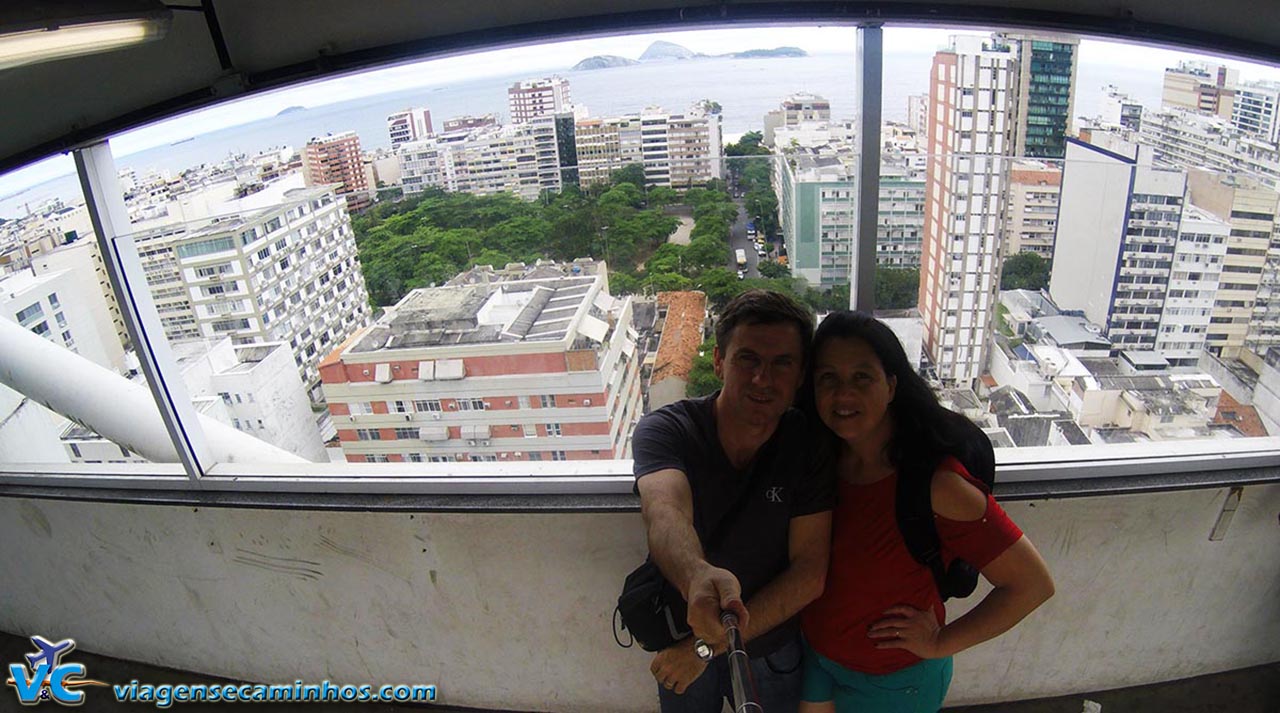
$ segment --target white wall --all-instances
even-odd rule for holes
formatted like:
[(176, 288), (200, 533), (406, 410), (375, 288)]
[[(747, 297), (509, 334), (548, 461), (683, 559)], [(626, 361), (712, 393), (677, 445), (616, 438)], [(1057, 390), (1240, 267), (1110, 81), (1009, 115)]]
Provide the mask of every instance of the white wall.
[(1079, 143), (1067, 142), (1053, 263), (1049, 287), (1052, 299), (1063, 310), (1083, 310), (1088, 320), (1097, 324), (1106, 325), (1117, 268), (1120, 244), (1125, 231), (1125, 216), (1133, 167), (1129, 163)]
[[(0, 571), (22, 575), (7, 578), (0, 604), (0, 631), (75, 638), (81, 650), (251, 681), (413, 682), (438, 684), (445, 704), (536, 711), (656, 711), (656, 693), (644, 651), (618, 649), (609, 630), (622, 577), (643, 558), (645, 547), (639, 514), (400, 514), (195, 508), (0, 498)], [(1208, 541), (1226, 494), (1226, 489), (1014, 503), (1006, 508), (1038, 547), (1055, 575), (1058, 595), (1013, 632), (957, 656), (951, 705), (1048, 696), (1182, 678), (1280, 660), (1280, 638), (1268, 634), (1280, 618), (1280, 544), (1275, 535), (1280, 485), (1247, 487), (1224, 541)]]

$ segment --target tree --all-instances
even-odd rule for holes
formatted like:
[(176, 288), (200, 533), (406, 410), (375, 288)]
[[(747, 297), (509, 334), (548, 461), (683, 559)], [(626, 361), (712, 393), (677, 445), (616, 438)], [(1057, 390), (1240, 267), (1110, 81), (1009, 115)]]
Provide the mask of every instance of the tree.
[(757, 268), (761, 276), (767, 278), (790, 278), (790, 271), (788, 267), (777, 262), (771, 261), (762, 261), (758, 263)]
[(693, 398), (709, 395), (722, 387), (723, 383), (714, 371), (714, 351), (716, 344), (714, 336), (699, 347), (699, 355), (694, 358), (686, 388), (686, 396)]
[(656, 186), (649, 189), (647, 196), (647, 203), (650, 208), (659, 208), (679, 202), (679, 196), (673, 189), (662, 186)]
[(875, 270), (874, 286), (875, 304), (878, 309), (904, 309), (915, 307), (918, 299), (919, 281), (919, 268), (899, 268), (877, 266)]
[(1004, 290), (1022, 289), (1037, 291), (1044, 289), (1048, 285), (1050, 274), (1050, 263), (1038, 254), (1023, 252), (1012, 256), (1006, 260), (1002, 268), (1000, 288)]
[(628, 183), (643, 190), (646, 185), (646, 178), (643, 164), (635, 163), (614, 171), (610, 175), (610, 184), (616, 186), (622, 183)]

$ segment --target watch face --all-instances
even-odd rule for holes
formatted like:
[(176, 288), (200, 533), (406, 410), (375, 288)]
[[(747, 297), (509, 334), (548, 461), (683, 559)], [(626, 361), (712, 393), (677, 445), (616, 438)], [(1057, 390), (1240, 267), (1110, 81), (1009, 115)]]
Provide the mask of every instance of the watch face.
[(701, 659), (708, 662), (713, 656), (713, 651), (711, 646), (701, 640), (695, 641), (695, 654)]

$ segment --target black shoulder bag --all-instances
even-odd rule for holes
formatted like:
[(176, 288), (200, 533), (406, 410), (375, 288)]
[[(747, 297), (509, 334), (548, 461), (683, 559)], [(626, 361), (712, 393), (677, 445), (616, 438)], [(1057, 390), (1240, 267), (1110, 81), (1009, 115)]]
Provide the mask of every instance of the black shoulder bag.
[[(618, 622), (645, 651), (655, 652), (665, 649), (693, 633), (687, 624), (687, 604), (679, 590), (667, 581), (656, 564), (648, 557), (644, 562), (626, 577), (614, 614), (614, 636), (619, 645), (629, 649), (630, 644), (623, 644), (618, 634)], [(754, 468), (752, 477), (733, 505), (718, 522), (715, 529), (702, 544), (705, 552), (714, 550), (753, 492), (756, 480)]]

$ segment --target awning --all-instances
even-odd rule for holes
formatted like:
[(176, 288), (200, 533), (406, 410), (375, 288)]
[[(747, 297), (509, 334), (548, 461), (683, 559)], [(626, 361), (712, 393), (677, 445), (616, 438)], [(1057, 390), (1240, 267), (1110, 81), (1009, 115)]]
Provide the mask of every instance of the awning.
[(418, 378), (421, 380), (435, 380), (435, 361), (419, 361)]
[(448, 440), (448, 427), (440, 425), (433, 425), (429, 426), (424, 426), (419, 429), (419, 439), (423, 441), (428, 441), (435, 442)]
[(491, 435), (490, 425), (485, 425), (465, 425), (461, 427), (461, 437), (465, 439), (489, 439)]
[(586, 314), (583, 318), (579, 328), (580, 333), (597, 342), (603, 343), (608, 332), (608, 325), (604, 322), (596, 318)]
[(375, 373), (375, 380), (380, 383), (388, 383), (392, 381), (391, 370), (390, 364), (384, 363), (376, 364)]
[(437, 360), (435, 363), (435, 378), (438, 380), (458, 380), (464, 378), (465, 374), (464, 363), (462, 359), (451, 359), (447, 360)]

